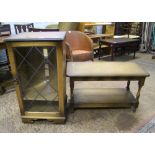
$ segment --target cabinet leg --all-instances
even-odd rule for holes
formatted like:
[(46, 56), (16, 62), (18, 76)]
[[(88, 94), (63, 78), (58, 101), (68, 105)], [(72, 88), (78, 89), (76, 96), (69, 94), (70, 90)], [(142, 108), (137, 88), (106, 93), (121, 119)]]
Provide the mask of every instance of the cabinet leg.
[(56, 124), (63, 124), (67, 121), (66, 120), (60, 119), (61, 120), (57, 119), (59, 120), (53, 120), (53, 123)]
[(34, 120), (33, 119), (23, 118), (22, 117), (22, 122), (25, 123), (34, 123)]

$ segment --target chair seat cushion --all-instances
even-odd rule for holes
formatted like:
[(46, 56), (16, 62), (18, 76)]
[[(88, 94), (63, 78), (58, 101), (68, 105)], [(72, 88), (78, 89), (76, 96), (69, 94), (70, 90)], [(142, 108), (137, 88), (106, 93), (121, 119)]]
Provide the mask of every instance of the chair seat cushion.
[(93, 61), (93, 55), (92, 51), (80, 50), (74, 50), (72, 51), (73, 61), (84, 61), (91, 60), (92, 59)]

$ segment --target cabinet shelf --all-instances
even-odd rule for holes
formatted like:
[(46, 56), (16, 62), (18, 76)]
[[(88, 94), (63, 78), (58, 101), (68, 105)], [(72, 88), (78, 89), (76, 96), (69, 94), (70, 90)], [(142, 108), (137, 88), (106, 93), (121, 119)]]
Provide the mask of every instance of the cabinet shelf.
[(59, 105), (58, 101), (44, 101), (40, 100), (40, 101), (38, 100), (34, 102), (32, 101), (34, 100), (25, 100), (24, 103), (25, 107), (25, 111), (34, 112), (58, 112), (59, 110)]

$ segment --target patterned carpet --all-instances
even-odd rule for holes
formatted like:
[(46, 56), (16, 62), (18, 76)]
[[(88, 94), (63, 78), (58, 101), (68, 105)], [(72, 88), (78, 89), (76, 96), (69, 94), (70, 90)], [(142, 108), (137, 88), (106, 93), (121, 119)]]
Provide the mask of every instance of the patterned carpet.
[(152, 117), (154, 118), (150, 120), (152, 121), (150, 121), (144, 125), (141, 129), (138, 130), (139, 133), (152, 133), (153, 132), (154, 134), (155, 130), (155, 117)]
[[(144, 87), (142, 88), (139, 107), (135, 113), (132, 112), (131, 109), (95, 109), (77, 110), (73, 113), (68, 116), (66, 124), (57, 125), (47, 121), (37, 121), (32, 124), (26, 124), (22, 123), (20, 116), (19, 109), (17, 101), (15, 92), (13, 91), (0, 96), (0, 132), (9, 132), (13, 133), (18, 132), (24, 132), (28, 133), (33, 132), (41, 132), (45, 133), (56, 132), (86, 132), (99, 133), (97, 132), (103, 133), (107, 132), (111, 133), (115, 133), (122, 132), (120, 133), (135, 132), (143, 133), (147, 132), (152, 133), (150, 132), (155, 132), (155, 93), (154, 95), (155, 89), (155, 60), (153, 60), (151, 55), (147, 54), (137, 53), (135, 60), (131, 58), (133, 57), (123, 56), (116, 58), (116, 61), (129, 61), (137, 63), (149, 72), (151, 76), (147, 78)], [(127, 82), (99, 82), (95, 81), (93, 82), (77, 82), (74, 88), (92, 88), (113, 87), (125, 87)], [(131, 82), (131, 91), (135, 94), (137, 91), (137, 82)], [(69, 91), (68, 78), (67, 81), (67, 93), (69, 96)]]

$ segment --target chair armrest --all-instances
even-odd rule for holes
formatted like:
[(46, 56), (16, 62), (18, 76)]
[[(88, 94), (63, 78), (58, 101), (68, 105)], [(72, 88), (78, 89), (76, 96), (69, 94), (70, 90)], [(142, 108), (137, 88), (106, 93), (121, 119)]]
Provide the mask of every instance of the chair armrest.
[(93, 41), (94, 40), (90, 39), (91, 45), (90, 44), (91, 48), (91, 50), (92, 52), (94, 48), (93, 47)]
[(72, 49), (69, 43), (67, 42), (65, 42), (65, 47), (67, 60), (72, 60)]
[(90, 47), (86, 50), (91, 51), (93, 51), (93, 41), (90, 37), (86, 36), (87, 38), (87, 42), (86, 42), (89, 46)]

